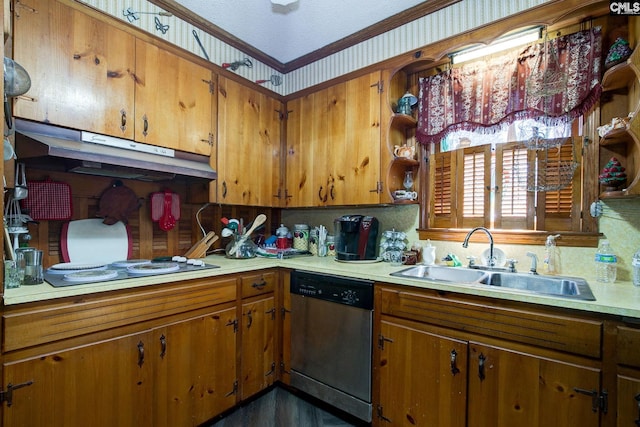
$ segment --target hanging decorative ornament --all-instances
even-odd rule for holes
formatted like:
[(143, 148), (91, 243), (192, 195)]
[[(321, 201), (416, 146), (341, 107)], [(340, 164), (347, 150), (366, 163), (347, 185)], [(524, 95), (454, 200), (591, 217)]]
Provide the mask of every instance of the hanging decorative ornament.
[(257, 80), (255, 82), (259, 84), (270, 83), (275, 86), (278, 86), (282, 84), (282, 80), (281, 76), (277, 75), (273, 74), (275, 75), (271, 75), (269, 79), (265, 79)]
[(171, 13), (163, 11), (155, 12), (148, 12), (134, 11), (132, 7), (130, 7), (124, 10), (123, 9), (123, 14), (131, 24), (131, 22), (141, 19), (139, 15), (143, 14), (156, 15), (168, 17), (174, 16)]
[(252, 68), (253, 65), (251, 60), (248, 58), (244, 58), (243, 60), (237, 61), (230, 63), (223, 63), (222, 66), (223, 68), (227, 69), (227, 68), (233, 71), (235, 71), (241, 66), (245, 66), (248, 68)]

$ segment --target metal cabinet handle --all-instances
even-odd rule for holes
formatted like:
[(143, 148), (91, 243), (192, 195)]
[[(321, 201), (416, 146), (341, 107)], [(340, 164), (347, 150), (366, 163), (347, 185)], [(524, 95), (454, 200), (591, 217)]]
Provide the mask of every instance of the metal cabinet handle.
[(637, 394), (634, 398), (636, 401), (638, 405), (638, 419), (637, 419), (634, 421), (636, 425), (636, 426), (640, 427), (640, 394)]
[(146, 115), (146, 114), (142, 116), (143, 122), (143, 135), (146, 136), (148, 135), (148, 131), (149, 127), (148, 119)]
[(161, 351), (160, 356), (162, 359), (166, 355), (167, 343), (166, 338), (163, 333), (160, 338)]
[(222, 194), (222, 198), (226, 198), (227, 192), (227, 188), (226, 181), (223, 181), (222, 184), (222, 190), (223, 188)]
[(256, 289), (260, 290), (264, 288), (266, 285), (266, 281), (262, 277), (260, 282), (254, 282), (251, 286)]
[(485, 367), (486, 357), (481, 353), (478, 358), (478, 375), (480, 379), (482, 382), (485, 378)]
[(334, 185), (331, 185), (330, 190), (330, 195), (332, 200), (335, 200), (335, 193), (334, 189), (335, 189)]
[(0, 405), (2, 401), (7, 401), (7, 407), (11, 407), (13, 403), (13, 391), (24, 387), (32, 385), (34, 383), (33, 379), (22, 383), (14, 385), (8, 382), (6, 390), (1, 392), (2, 396), (2, 400), (0, 400)]
[(265, 373), (265, 377), (266, 376), (272, 375), (275, 371), (275, 369), (276, 365), (274, 361), (271, 366), (271, 369)]
[(454, 375), (458, 374), (460, 371), (457, 367), (457, 353), (455, 349), (452, 349), (450, 353), (450, 357), (451, 373)]
[(252, 324), (252, 313), (250, 309), (247, 313), (248, 320), (247, 324), (247, 328), (250, 328)]
[(275, 315), (276, 311), (275, 307), (266, 311), (265, 314), (271, 314), (272, 321), (273, 320), (275, 320)]
[(137, 345), (138, 353), (138, 366), (141, 368), (144, 362), (144, 344), (141, 340)]
[(322, 186), (320, 186), (318, 193), (319, 200), (322, 202), (326, 202), (328, 197), (326, 193), (326, 191), (323, 197), (323, 191), (324, 187)]
[(120, 112), (121, 116), (121, 123), (120, 128), (123, 132), (124, 131), (126, 130), (127, 120), (126, 112), (123, 108)]
[(600, 393), (596, 390), (588, 390), (574, 387), (573, 390), (577, 393), (589, 396), (592, 398), (592, 411), (597, 413), (600, 406)]

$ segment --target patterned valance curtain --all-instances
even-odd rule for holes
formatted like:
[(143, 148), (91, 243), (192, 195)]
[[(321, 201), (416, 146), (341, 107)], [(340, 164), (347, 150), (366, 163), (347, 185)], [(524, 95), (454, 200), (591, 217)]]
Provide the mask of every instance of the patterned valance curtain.
[[(419, 142), (425, 144), (438, 142), (449, 133), (461, 130), (492, 132), (516, 120), (534, 118), (553, 124), (568, 122), (588, 111), (599, 98), (601, 91), (600, 83), (602, 38), (601, 28), (598, 27), (549, 40), (545, 43), (536, 43), (482, 60), (475, 61), (458, 68), (453, 68), (430, 77), (419, 79), (419, 103), (417, 137)], [(543, 76), (549, 57), (555, 61), (555, 65), (566, 74), (566, 88), (558, 93), (541, 95), (540, 86), (529, 82), (537, 76)]]

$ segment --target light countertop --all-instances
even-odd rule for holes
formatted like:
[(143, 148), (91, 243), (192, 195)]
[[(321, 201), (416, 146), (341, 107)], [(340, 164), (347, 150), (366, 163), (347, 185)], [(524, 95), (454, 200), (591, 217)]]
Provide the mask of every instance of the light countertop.
[(219, 266), (220, 268), (144, 277), (115, 281), (56, 288), (46, 283), (5, 290), (4, 305), (11, 305), (119, 290), (194, 279), (249, 272), (278, 267), (294, 269), (359, 278), (426, 289), (431, 289), (542, 305), (636, 318), (640, 318), (640, 287), (633, 286), (630, 282), (617, 282), (613, 284), (602, 284), (595, 281), (593, 277), (585, 277), (597, 301), (586, 301), (539, 295), (478, 284), (450, 284), (391, 276), (390, 273), (401, 270), (409, 266), (394, 267), (385, 262), (371, 263), (343, 263), (327, 257), (306, 256), (280, 260), (276, 259), (258, 258), (243, 260), (228, 259), (222, 256), (210, 256), (205, 258), (205, 262)]

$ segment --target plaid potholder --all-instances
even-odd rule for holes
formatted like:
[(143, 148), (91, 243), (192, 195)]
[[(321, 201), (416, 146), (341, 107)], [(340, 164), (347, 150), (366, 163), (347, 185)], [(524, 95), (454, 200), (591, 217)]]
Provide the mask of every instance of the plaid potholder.
[(28, 193), (27, 197), (21, 201), (23, 213), (27, 214), (34, 220), (68, 220), (72, 218), (72, 202), (71, 189), (68, 184), (61, 182), (55, 182), (50, 179), (43, 181), (31, 181), (27, 183)]

